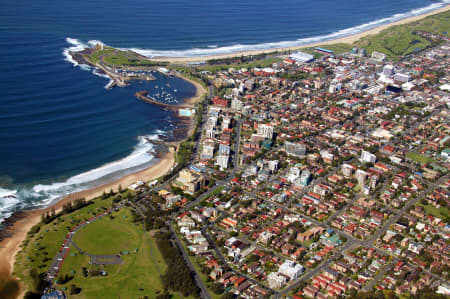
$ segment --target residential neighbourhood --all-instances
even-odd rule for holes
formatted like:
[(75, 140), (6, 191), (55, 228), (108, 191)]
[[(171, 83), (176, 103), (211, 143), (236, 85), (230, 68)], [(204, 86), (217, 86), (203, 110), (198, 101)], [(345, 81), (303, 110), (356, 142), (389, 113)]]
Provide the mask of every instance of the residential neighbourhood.
[(198, 154), (187, 169), (182, 170), (172, 184), (160, 189), (161, 207), (179, 210), (172, 225), (195, 267), (201, 271), (218, 295), (230, 293), (243, 298), (257, 298), (270, 295), (297, 298), (340, 298), (367, 291), (390, 290), (399, 295), (429, 289), (442, 294), (450, 295), (449, 270), (449, 192), (450, 144), (448, 76), (450, 44), (443, 45), (396, 61), (387, 61), (381, 52), (368, 57), (359, 49), (337, 55), (326, 49), (316, 49), (317, 55), (293, 53), (263, 68), (231, 68), (214, 72), (202, 71), (211, 83), (215, 96), (211, 98), (202, 127)]

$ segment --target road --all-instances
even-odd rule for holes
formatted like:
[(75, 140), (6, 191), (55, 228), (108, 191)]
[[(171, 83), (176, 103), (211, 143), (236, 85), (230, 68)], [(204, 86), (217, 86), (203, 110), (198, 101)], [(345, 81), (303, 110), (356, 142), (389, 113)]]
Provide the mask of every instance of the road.
[[(91, 218), (72, 228), (68, 233), (64, 242), (61, 247), (60, 251), (56, 255), (53, 260), (47, 272), (47, 278), (51, 283), (56, 278), (63, 264), (66, 257), (70, 250), (70, 247), (73, 243), (73, 238), (76, 233), (82, 228), (91, 223), (105, 216), (110, 213), (112, 209), (104, 212)], [(82, 250), (77, 247), (77, 248), (81, 253)]]
[(243, 277), (245, 278), (252, 283), (260, 286), (270, 291), (274, 294), (278, 294), (278, 292), (274, 290), (254, 279), (243, 273), (236, 270), (231, 266), (230, 266), (228, 262), (222, 254), (221, 252), (214, 241), (214, 240), (207, 231), (208, 227), (216, 223), (221, 221), (225, 215), (221, 215), (223, 216), (217, 218), (214, 222), (207, 224), (202, 228), (202, 233), (208, 241), (209, 243), (213, 248), (223, 265), (231, 271), (238, 275)]
[[(323, 262), (315, 268), (307, 271), (298, 279), (292, 283), (281, 292), (270, 290), (278, 297), (287, 294), (297, 287), (300, 282), (309, 280), (316, 275), (329, 266), (346, 251), (357, 246), (371, 247), (379, 253), (385, 255), (391, 256), (393, 255), (380, 248), (374, 247), (374, 242), (378, 239), (416, 203), (449, 176), (445, 176), (428, 188), (420, 193), (418, 197), (409, 201), (401, 210), (394, 210), (392, 215), (384, 225), (365, 240), (360, 240), (342, 231), (336, 229), (329, 226), (330, 221), (335, 218), (340, 216), (343, 212), (353, 205), (360, 196), (357, 194), (346, 203), (343, 207), (336, 211), (324, 222), (320, 222), (308, 216), (302, 215), (302, 217), (314, 224), (328, 229), (332, 229), (337, 233), (347, 239), (346, 243), (336, 248), (331, 257)], [(234, 176), (238, 170), (241, 123), (240, 119), (236, 124), (236, 140), (234, 144), (234, 155), (232, 160), (233, 166), (227, 179), (220, 181), (212, 188), (192, 202), (186, 205), (180, 212), (187, 211), (196, 205), (202, 200), (208, 197), (221, 186), (226, 185)], [(283, 210), (295, 213), (290, 207), (294, 199), (302, 195), (310, 190), (311, 186), (322, 183), (329, 176), (338, 172), (341, 167), (337, 166), (328, 173), (326, 177), (322, 177), (315, 180), (306, 188), (283, 204), (273, 202), (257, 194), (259, 187), (253, 192), (244, 192), (246, 194), (282, 208)], [(202, 232), (223, 264), (231, 269), (235, 273), (244, 277), (253, 283), (266, 287), (245, 274), (235, 270), (231, 267), (217, 246), (214, 240), (209, 233), (207, 228), (214, 224), (210, 223), (203, 227)], [(392, 267), (394, 263), (398, 261), (398, 257), (393, 257), (391, 261), (386, 265), (382, 269), (364, 288), (364, 290), (371, 290), (376, 284)], [(177, 236), (174, 231), (175, 240), (184, 254), (182, 255), (187, 257), (187, 262), (191, 263)], [(199, 143), (198, 141), (191, 162), (193, 162), (198, 155)], [(255, 242), (243, 238), (244, 242), (257, 246)], [(386, 180), (380, 190), (384, 190), (389, 186)], [(401, 134), (400, 138), (410, 132), (410, 130), (406, 130)], [(286, 105), (277, 109), (280, 110), (290, 106)], [(345, 162), (352, 163), (357, 157)], [(202, 123), (201, 129), (205, 122), (206, 116)], [(210, 85), (210, 95), (212, 95), (212, 89)], [(427, 120), (429, 118), (424, 118), (422, 122)], [(173, 220), (175, 215), (171, 215)], [(171, 221), (171, 230), (173, 230)], [(222, 217), (215, 221), (219, 221)], [(371, 198), (375, 197), (372, 194)]]
[(200, 276), (196, 270), (184, 248), (180, 240), (179, 239), (177, 234), (173, 228), (172, 221), (169, 221), (169, 228), (172, 233), (173, 238), (177, 246), (181, 252), (184, 260), (191, 271), (197, 284), (201, 291), (201, 298), (210, 299), (211, 297), (208, 292), (207, 288), (204, 283)]

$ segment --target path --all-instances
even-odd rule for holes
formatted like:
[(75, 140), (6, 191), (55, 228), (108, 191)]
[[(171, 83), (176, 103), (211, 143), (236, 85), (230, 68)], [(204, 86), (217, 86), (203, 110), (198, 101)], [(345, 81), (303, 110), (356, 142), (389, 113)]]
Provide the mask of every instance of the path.
[[(106, 211), (89, 219), (74, 227), (68, 232), (59, 252), (57, 254), (52, 262), (48, 271), (47, 272), (47, 278), (51, 283), (56, 278), (63, 264), (66, 257), (70, 250), (70, 245), (73, 244), (73, 237), (76, 232), (88, 224), (101, 218), (110, 213), (112, 209)], [(79, 247), (75, 245), (77, 249), (84, 254), (84, 253)]]

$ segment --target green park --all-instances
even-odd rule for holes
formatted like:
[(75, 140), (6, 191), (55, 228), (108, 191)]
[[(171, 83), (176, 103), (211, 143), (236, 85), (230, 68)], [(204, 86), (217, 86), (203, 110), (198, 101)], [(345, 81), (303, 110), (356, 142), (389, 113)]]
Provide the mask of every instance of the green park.
[[(142, 223), (136, 221), (131, 207), (124, 206), (103, 217), (89, 223), (77, 231), (73, 237), (73, 241), (83, 253), (78, 250), (72, 245), (63, 263), (54, 285), (58, 289), (64, 291), (69, 298), (111, 298), (119, 296), (123, 298), (152, 298), (169, 294), (164, 288), (161, 276), (167, 271), (167, 264), (158, 247), (158, 239), (153, 237), (151, 232), (145, 233)], [(106, 211), (115, 205), (119, 198), (128, 195), (124, 193), (113, 196), (105, 196), (85, 203), (85, 206), (68, 213), (49, 213), (49, 220), (43, 215), (43, 221), (32, 229), (23, 243), (17, 257), (15, 265), (15, 275), (19, 277), (29, 291), (38, 291), (42, 286), (42, 279), (61, 247), (69, 231), (75, 226), (89, 219)], [(117, 255), (120, 259), (121, 263), (105, 264), (93, 264), (91, 257), (87, 255)], [(173, 298), (182, 297), (180, 293), (174, 292), (170, 294)]]

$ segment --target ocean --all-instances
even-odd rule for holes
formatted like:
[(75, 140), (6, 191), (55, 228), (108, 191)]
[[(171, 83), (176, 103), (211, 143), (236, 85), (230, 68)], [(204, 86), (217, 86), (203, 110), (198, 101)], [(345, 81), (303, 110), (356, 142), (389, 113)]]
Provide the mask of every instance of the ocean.
[(155, 82), (136, 82), (125, 88), (104, 89), (109, 80), (89, 67), (78, 65), (67, 56), (68, 49), (82, 49), (97, 40), (114, 47), (132, 49), (146, 56), (194, 56), (229, 53), (238, 51), (299, 45), (349, 35), (403, 18), (424, 13), (444, 6), (446, 2), (425, 0), (371, 1), (363, 0), (319, 1), (291, 0), (273, 1), (263, 0), (231, 1), (217, 0), (184, 2), (180, 0), (76, 1), (23, 0), (19, 1), (0, 0), (0, 142), (0, 221), (16, 210), (46, 205), (69, 193), (88, 188), (148, 166), (156, 161), (153, 145), (145, 140), (171, 134), (176, 124), (173, 115), (149, 104), (137, 101), (133, 95), (136, 91), (146, 89), (157, 99), (175, 103), (195, 94), (194, 86), (178, 78), (168, 78), (158, 74)]

